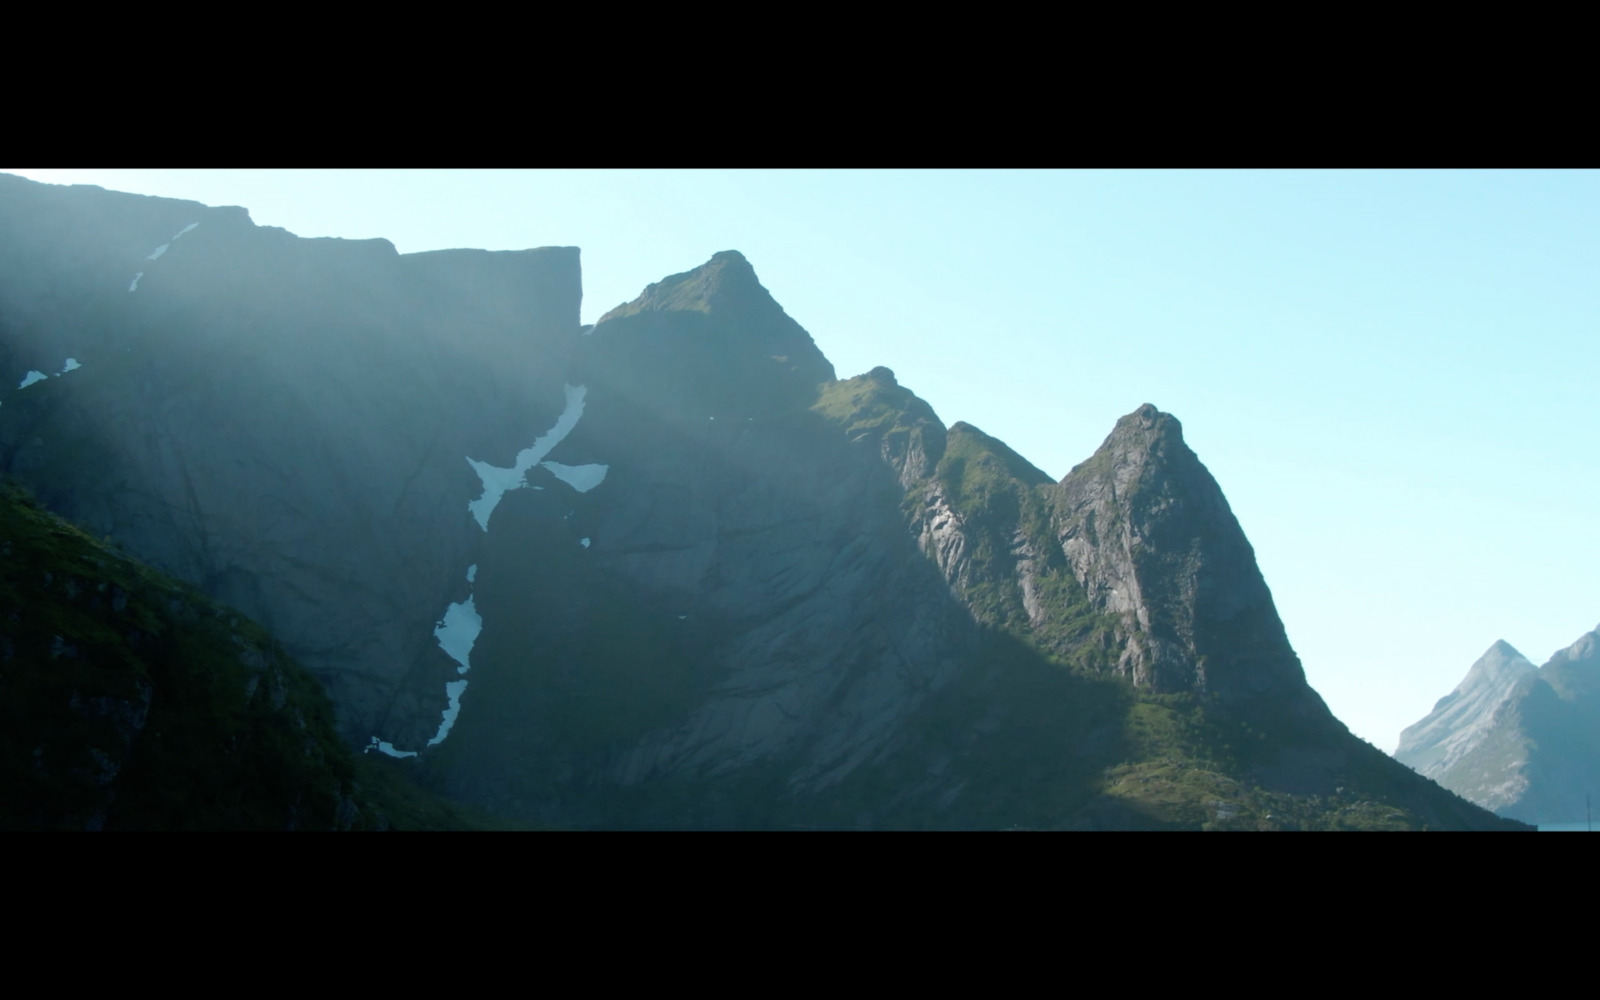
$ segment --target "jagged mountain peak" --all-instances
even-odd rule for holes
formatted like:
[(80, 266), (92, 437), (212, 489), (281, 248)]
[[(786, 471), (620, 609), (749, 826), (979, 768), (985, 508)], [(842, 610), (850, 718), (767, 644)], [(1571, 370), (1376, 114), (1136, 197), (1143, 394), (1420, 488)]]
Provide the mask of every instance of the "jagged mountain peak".
[(688, 420), (753, 416), (809, 407), (819, 384), (835, 379), (834, 369), (808, 334), (762, 286), (749, 262), (738, 251), (722, 251), (698, 268), (670, 276), (647, 287), (637, 298), (606, 313), (585, 339), (576, 370), (578, 378), (615, 391), (653, 411), (657, 418)]
[(1008, 474), (1027, 485), (1039, 485), (1052, 482), (1050, 477), (1002, 441), (986, 433), (979, 428), (964, 421), (958, 421), (950, 426), (948, 433), (953, 442), (966, 437), (970, 439), (977, 452), (990, 454), (996, 458)]
[(718, 251), (704, 264), (691, 270), (671, 275), (649, 285), (633, 301), (617, 306), (601, 317), (599, 323), (644, 312), (690, 311), (708, 313), (731, 310), (739, 314), (741, 319), (761, 318), (774, 322), (780, 317), (793, 323), (758, 278), (753, 267), (743, 255), (735, 250)]
[(1429, 715), (1402, 731), (1395, 757), (1426, 776), (1441, 780), (1451, 768), (1488, 743), (1506, 706), (1516, 698), (1524, 686), (1523, 682), (1537, 674), (1537, 668), (1509, 643), (1498, 639), (1474, 663), (1458, 686), (1448, 695), (1438, 701)]
[(1539, 670), (1539, 676), (1547, 680), (1564, 699), (1594, 700), (1600, 697), (1600, 630), (1586, 633), (1570, 645), (1556, 652)]
[(1586, 633), (1570, 645), (1555, 653), (1547, 665), (1593, 659), (1600, 653), (1600, 626), (1597, 629)]
[(1116, 504), (1129, 503), (1127, 513), (1136, 514), (1152, 505), (1163, 510), (1181, 499), (1191, 512), (1217, 522), (1217, 526), (1249, 548), (1216, 482), (1184, 440), (1179, 419), (1147, 403), (1117, 420), (1112, 431), (1092, 456), (1072, 469), (1060, 482), (1073, 494), (1104, 495), (1105, 499)]
[(1134, 411), (1119, 419), (1113, 430), (1113, 436), (1120, 434), (1125, 437), (1142, 431), (1151, 441), (1170, 437), (1182, 441), (1181, 424), (1172, 414), (1161, 411), (1151, 403), (1144, 403)]
[(1305, 682), (1303, 670), (1292, 650), (1251, 547), (1214, 478), (1183, 440), (1180, 421), (1148, 404), (1121, 418), (1096, 454), (1063, 478), (1059, 540), (1093, 602), (1106, 611), (1124, 616), (1128, 640), (1117, 669), (1157, 691), (1195, 691), (1231, 701), (1257, 701), (1261, 696), (1286, 697), (1300, 710), (1326, 715), (1326, 710)]
[(1529, 672), (1536, 669), (1533, 663), (1504, 639), (1495, 641), (1474, 664), (1456, 691), (1460, 692), (1480, 683), (1488, 682), (1499, 677), (1509, 671), (1517, 674)]
[(1452, 693), (1441, 699), (1427, 717), (1404, 730), (1395, 758), (1481, 806), (1520, 820), (1542, 823), (1576, 822), (1585, 815), (1584, 795), (1600, 780), (1600, 634), (1590, 631), (1537, 668), (1503, 640), (1493, 644)]
[(1193, 457), (1183, 440), (1181, 424), (1177, 418), (1160, 410), (1149, 402), (1117, 420), (1111, 432), (1094, 455), (1071, 471), (1067, 478), (1083, 472), (1098, 472), (1131, 465), (1141, 470), (1150, 455), (1165, 458), (1171, 455)]

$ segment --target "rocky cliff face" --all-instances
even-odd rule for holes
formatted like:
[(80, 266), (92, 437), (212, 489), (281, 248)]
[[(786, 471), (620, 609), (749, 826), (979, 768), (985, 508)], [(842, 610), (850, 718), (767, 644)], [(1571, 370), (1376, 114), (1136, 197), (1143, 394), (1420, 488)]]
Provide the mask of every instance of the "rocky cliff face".
[(1280, 699), (1299, 715), (1327, 712), (1305, 683), (1304, 673), (1290, 646), (1253, 552), (1218, 485), (1183, 440), (1178, 420), (1146, 404), (1120, 420), (1097, 453), (1062, 480), (1056, 537), (1093, 605), (1119, 617), (1117, 671), (1156, 691), (1191, 691), (1236, 704), (1262, 698)]
[[(884, 367), (844, 381), (733, 251), (664, 281), (580, 331), (575, 250), (397, 255), (383, 242), (308, 241), (252, 226), (240, 211), (6, 183), (0, 209), (17, 221), (8, 254), (55, 263), (0, 290), (0, 328), (19, 387), (0, 397), (0, 460), (55, 507), (256, 616), (329, 685), (347, 740), (393, 756), (429, 786), (519, 820), (606, 827), (1494, 827), (1497, 822), (1352, 738), (1307, 686), (1242, 531), (1172, 417), (1147, 406), (1121, 419), (1097, 454), (1058, 483), (977, 427), (945, 423)], [(51, 319), (62, 289), (88, 325), (73, 333)], [(116, 266), (145, 268), (139, 278), (107, 286)], [(24, 370), (78, 352), (23, 386)], [(87, 221), (62, 225), (63, 204)]]
[(1600, 798), (1600, 631), (1589, 632), (1536, 668), (1504, 641), (1497, 642), (1475, 663), (1457, 689), (1437, 703), (1432, 713), (1403, 732), (1395, 758), (1468, 799), (1499, 814), (1538, 824), (1582, 822), (1586, 816), (1587, 798)]
[(458, 250), (400, 257), (386, 241), (305, 240), (253, 225), (244, 210), (38, 184), (0, 177), (0, 327), (6, 347), (3, 385), (18, 386), (30, 369), (59, 374), (0, 396), (0, 465), (62, 514), (261, 621), (331, 688), (346, 736), (420, 746), (437, 730), (455, 665), (434, 640), (434, 624), (466, 590), (463, 577), (483, 540), (466, 507), (483, 489), (469, 458), (509, 467), (517, 449), (562, 410), (565, 366), (578, 337), (579, 267), (574, 248), (498, 254)]
[[(904, 738), (905, 720), (952, 674), (975, 632), (904, 528), (898, 475), (873, 440), (845, 441), (809, 406), (832, 371), (803, 330), (771, 299), (741, 256), (719, 253), (704, 268), (666, 280), (602, 319), (584, 341), (577, 366), (588, 392), (583, 418), (550, 456), (564, 467), (604, 468), (603, 480), (587, 491), (543, 474), (503, 500), (493, 517), (475, 594), (484, 622), (463, 710), (493, 713), (496, 721), (462, 729), (434, 762), (449, 789), (503, 806), (540, 802), (538, 818), (602, 825), (769, 825), (780, 802), (814, 797)], [(758, 774), (766, 790), (736, 795), (716, 787), (745, 787)], [(684, 799), (717, 801), (691, 820)], [(526, 762), (512, 774), (498, 764), (507, 758)]]

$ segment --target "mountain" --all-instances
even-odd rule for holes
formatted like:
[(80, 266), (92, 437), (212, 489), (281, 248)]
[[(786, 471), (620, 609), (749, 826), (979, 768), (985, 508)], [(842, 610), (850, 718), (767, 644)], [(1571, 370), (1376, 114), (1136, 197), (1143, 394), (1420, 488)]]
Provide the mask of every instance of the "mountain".
[(398, 255), (385, 241), (301, 240), (229, 208), (0, 179), (0, 385), (0, 469), (57, 512), (257, 621), (327, 688), (344, 741), (437, 793), (518, 824), (619, 828), (1516, 828), (1444, 791), (1351, 735), (1308, 686), (1241, 527), (1174, 417), (1147, 405), (1117, 420), (1101, 449), (1057, 483), (980, 428), (944, 421), (885, 367), (844, 380), (733, 250), (661, 281), (584, 329), (576, 249)]
[(1600, 631), (1588, 632), (1537, 669), (1504, 641), (1497, 642), (1473, 666), (1459, 687), (1436, 704), (1431, 714), (1403, 731), (1395, 758), (1468, 799), (1499, 814), (1535, 824), (1575, 823), (1586, 819), (1590, 797), (1600, 796)]

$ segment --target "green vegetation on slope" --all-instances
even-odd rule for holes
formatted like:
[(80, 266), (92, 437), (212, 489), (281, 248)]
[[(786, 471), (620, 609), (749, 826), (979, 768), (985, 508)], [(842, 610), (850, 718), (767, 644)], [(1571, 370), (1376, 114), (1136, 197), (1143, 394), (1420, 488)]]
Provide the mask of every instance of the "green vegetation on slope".
[(0, 486), (0, 827), (12, 829), (358, 829), (483, 825), (480, 818), (414, 791), (382, 763), (360, 759), (335, 736), (332, 707), (317, 680), (293, 662), (257, 624), (184, 585), (157, 573), (46, 511), (19, 488)]
[[(827, 797), (829, 813), (848, 826), (852, 817), (902, 815), (901, 825), (1096, 829), (1314, 830), (1417, 829), (1472, 821), (1451, 812), (1444, 796), (1420, 813), (1393, 803), (1418, 801), (1422, 786), (1380, 752), (1352, 737), (1334, 720), (1253, 714), (1247, 719), (1189, 694), (1154, 694), (1110, 673), (1119, 651), (1120, 617), (1095, 610), (1063, 555), (1054, 531), (1060, 487), (1003, 443), (965, 423), (953, 425), (932, 475), (908, 488), (905, 508), (915, 531), (935, 496), (959, 518), (964, 547), (957, 563), (944, 568), (953, 586), (984, 630), (970, 668), (928, 700), (910, 727), (916, 737), (881, 766), (853, 774)], [(853, 438), (912, 426), (902, 391), (857, 379), (825, 386), (815, 408)], [(1239, 645), (1241, 637), (1220, 636), (1220, 646)], [(975, 723), (971, 707), (989, 706)], [(1094, 472), (1094, 458), (1074, 472)]]

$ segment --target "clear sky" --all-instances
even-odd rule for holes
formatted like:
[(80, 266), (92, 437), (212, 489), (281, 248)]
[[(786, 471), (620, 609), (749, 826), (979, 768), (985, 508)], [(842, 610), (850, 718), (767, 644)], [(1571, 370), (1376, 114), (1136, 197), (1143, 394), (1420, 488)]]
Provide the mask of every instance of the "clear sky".
[(255, 221), (306, 236), (387, 237), (402, 253), (450, 247), (581, 246), (587, 323), (665, 275), (693, 268), (721, 249), (737, 249), (845, 377), (886, 364), (949, 423), (964, 419), (999, 437), (1057, 479), (1095, 450), (1118, 417), (1147, 401), (1181, 419), (1187, 440), (1218, 480), (1247, 533), (1311, 683), (1356, 734), (1391, 752), (1402, 727), (1423, 717), (1496, 639), (1505, 639), (1538, 664), (1600, 622), (1600, 172), (1464, 171), (224, 171), (10, 170), (33, 178), (248, 207)]

